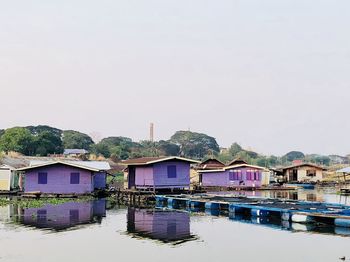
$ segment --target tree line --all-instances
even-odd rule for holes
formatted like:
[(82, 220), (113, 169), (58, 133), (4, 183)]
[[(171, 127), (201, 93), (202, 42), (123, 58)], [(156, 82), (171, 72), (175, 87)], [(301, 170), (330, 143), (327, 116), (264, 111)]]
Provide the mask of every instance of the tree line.
[(269, 156), (262, 155), (256, 152), (242, 148), (238, 143), (233, 143), (228, 149), (220, 148), (215, 138), (206, 134), (188, 131), (178, 131), (167, 140), (162, 140), (153, 142), (149, 141), (143, 141), (135, 142), (131, 138), (120, 136), (107, 137), (96, 143), (93, 140), (89, 135), (73, 130), (63, 130), (47, 126), (40, 125), (38, 126), (16, 127), (4, 130), (0, 130), (0, 151), (7, 152), (13, 151), (30, 156), (45, 156), (53, 154), (62, 154), (65, 149), (86, 149), (92, 154), (109, 158), (116, 162), (130, 158), (160, 156), (180, 156), (202, 160), (214, 157), (225, 163), (227, 163), (235, 158), (243, 159), (249, 163), (261, 166), (272, 167), (291, 164), (294, 160), (299, 159), (318, 164), (327, 165), (334, 164), (335, 160), (341, 160), (345, 163), (349, 163), (349, 157), (335, 156), (307, 155), (298, 151), (292, 151), (280, 157), (271, 155)]

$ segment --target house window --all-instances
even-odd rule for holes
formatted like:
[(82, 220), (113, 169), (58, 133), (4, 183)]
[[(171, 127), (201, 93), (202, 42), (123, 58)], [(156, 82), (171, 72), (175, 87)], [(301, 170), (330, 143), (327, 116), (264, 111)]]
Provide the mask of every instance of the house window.
[(235, 180), (235, 173), (231, 172), (229, 172), (229, 180), (231, 181)]
[(47, 173), (45, 172), (39, 172), (38, 175), (38, 184), (47, 184)]
[(71, 173), (70, 178), (70, 184), (79, 184), (80, 182), (80, 173)]
[(176, 166), (174, 165), (170, 165), (172, 166), (167, 166), (167, 172), (168, 178), (175, 178), (177, 177), (177, 173)]
[(252, 175), (250, 171), (247, 171), (246, 174), (246, 180), (252, 180)]
[(258, 181), (259, 179), (260, 181), (260, 177), (259, 172), (254, 172), (254, 180)]
[(316, 175), (316, 170), (307, 170), (307, 176), (311, 177), (315, 177)]

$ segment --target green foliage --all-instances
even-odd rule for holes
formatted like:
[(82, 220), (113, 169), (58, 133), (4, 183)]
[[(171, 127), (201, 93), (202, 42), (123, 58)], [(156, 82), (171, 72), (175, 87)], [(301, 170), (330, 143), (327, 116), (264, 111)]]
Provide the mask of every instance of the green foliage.
[(64, 148), (67, 149), (81, 149), (90, 150), (90, 148), (94, 143), (91, 137), (83, 133), (76, 131), (70, 130), (66, 130), (68, 131), (63, 131), (63, 136), (62, 140)]
[(180, 147), (177, 145), (168, 141), (160, 140), (157, 144), (156, 146), (160, 154), (160, 155), (167, 156), (178, 156), (180, 153)]
[(306, 158), (305, 157), (305, 156), (302, 152), (296, 151), (290, 151), (292, 152), (288, 152), (285, 156), (282, 157), (284, 158), (288, 161), (293, 162), (291, 161), (302, 159)]
[(111, 157), (116, 160), (123, 160), (128, 158), (133, 150), (136, 148), (140, 147), (140, 145), (136, 143), (133, 142), (130, 138), (124, 137), (118, 136), (120, 137), (108, 137), (103, 139), (97, 144), (93, 146), (92, 146), (91, 150), (94, 154), (98, 155), (102, 155), (106, 157)]
[(40, 134), (40, 133), (47, 132), (51, 134), (55, 135), (55, 137), (57, 137), (61, 138), (63, 131), (59, 129), (55, 128), (45, 125), (40, 125), (36, 126), (30, 126), (24, 127), (30, 131), (32, 135), (36, 136)]
[(240, 152), (244, 150), (243, 149), (239, 144), (235, 142), (236, 143), (233, 143), (229, 149), (229, 154), (230, 152), (231, 156), (234, 156)]
[(33, 151), (34, 136), (26, 129), (22, 127), (16, 127), (5, 130), (4, 134), (0, 137), (0, 151), (9, 152), (9, 151), (13, 151), (21, 153), (27, 155), (32, 155), (35, 151), (34, 149)]
[(45, 156), (49, 154), (59, 154), (63, 152), (63, 146), (62, 142), (61, 137), (56, 134), (57, 133), (52, 133), (48, 131), (42, 131), (35, 137), (34, 141), (35, 147), (36, 147), (35, 152), (36, 155)]
[(218, 153), (220, 150), (219, 146), (215, 138), (212, 137), (205, 134), (188, 131), (178, 131), (170, 138), (169, 142), (176, 144), (180, 147), (180, 155), (188, 157), (191, 157), (200, 159), (204, 157), (205, 155), (214, 154)]
[(340, 158), (344, 163), (350, 163), (350, 155), (343, 157), (335, 155), (327, 156), (314, 154), (305, 156), (302, 152), (296, 151), (292, 151), (281, 157), (261, 155), (253, 151), (244, 149), (237, 143), (233, 143), (228, 149), (221, 152), (215, 138), (209, 136), (205, 134), (186, 131), (177, 131), (168, 141), (162, 140), (157, 142), (143, 141), (138, 143), (133, 142), (131, 138), (119, 136), (108, 137), (95, 144), (90, 136), (73, 130), (63, 131), (59, 129), (44, 125), (37, 126), (17, 127), (2, 130), (0, 128), (0, 151), (6, 152), (15, 151), (27, 155), (32, 155), (45, 156), (49, 154), (61, 154), (64, 148), (76, 148), (89, 150), (94, 154), (103, 156), (117, 162), (124, 159), (151, 156), (182, 156), (190, 158), (195, 158), (203, 160), (213, 157), (217, 157), (220, 161), (227, 163), (236, 158), (240, 158), (251, 164), (269, 167), (275, 167), (281, 165), (290, 165), (293, 160), (300, 159), (309, 162), (321, 165), (328, 165), (337, 164)]
[(166, 156), (175, 155), (179, 155), (180, 147), (168, 141), (164, 141), (154, 142), (144, 140), (137, 143), (132, 141), (132, 139), (125, 137), (108, 137), (103, 139), (97, 144), (91, 147), (91, 152), (97, 155), (102, 155), (105, 157), (111, 157), (114, 161), (125, 160), (123, 159), (142, 157)]
[(107, 144), (101, 142), (97, 144), (93, 144), (90, 149), (92, 153), (94, 153), (96, 155), (101, 155), (107, 158), (109, 158), (111, 155), (110, 149)]
[(90, 201), (94, 198), (90, 197), (81, 197), (77, 198), (50, 198), (30, 199), (25, 199), (19, 198), (11, 200), (0, 198), (0, 206), (4, 206), (10, 204), (17, 204), (22, 208), (39, 208), (49, 204), (50, 205), (58, 205), (63, 204), (69, 202), (85, 202)]

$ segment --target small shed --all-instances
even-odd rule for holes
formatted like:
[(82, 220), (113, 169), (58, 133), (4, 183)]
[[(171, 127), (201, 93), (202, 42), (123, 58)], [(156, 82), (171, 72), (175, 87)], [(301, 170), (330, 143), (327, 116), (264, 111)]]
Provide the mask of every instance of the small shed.
[(108, 162), (90, 161), (50, 161), (47, 162), (31, 164), (30, 166), (18, 169), (16, 170), (22, 173), (24, 186), (24, 192), (35, 192), (59, 194), (83, 194), (90, 193), (96, 190), (106, 188), (106, 182), (107, 170), (110, 169)]
[(282, 168), (284, 178), (285, 178), (287, 182), (315, 182), (322, 181), (323, 179), (323, 173), (326, 169), (320, 166), (314, 164), (308, 163), (299, 163), (301, 164), (297, 164)]
[(66, 156), (76, 157), (86, 155), (89, 153), (87, 150), (83, 149), (65, 149), (63, 155)]
[(170, 157), (148, 157), (126, 160), (121, 162), (128, 167), (126, 168), (127, 188), (132, 189), (132, 188), (139, 189), (179, 189), (190, 189), (190, 172), (191, 164), (198, 164), (199, 161), (173, 156)]
[(19, 188), (19, 176), (14, 167), (7, 165), (0, 165), (0, 191), (9, 191), (14, 190)]

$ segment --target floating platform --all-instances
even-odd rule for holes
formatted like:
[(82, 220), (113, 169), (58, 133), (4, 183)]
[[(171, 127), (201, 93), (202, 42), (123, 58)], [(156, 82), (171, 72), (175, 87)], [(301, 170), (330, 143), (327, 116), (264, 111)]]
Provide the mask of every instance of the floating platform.
[(319, 224), (350, 228), (350, 206), (336, 204), (316, 202), (312, 202), (288, 200), (259, 198), (223, 196), (209, 195), (196, 195), (192, 196), (184, 195), (156, 195), (156, 205), (159, 207), (166, 207), (178, 209), (202, 210), (215, 211), (219, 212), (224, 211), (236, 215), (247, 215), (252, 217), (267, 218), (277, 218), (283, 221), (305, 224)]
[(286, 186), (289, 187), (301, 188), (306, 189), (315, 189), (315, 184), (305, 183), (287, 183)]
[(226, 187), (212, 186), (201, 186), (200, 188), (204, 191), (210, 192), (227, 191), (290, 191), (298, 189), (298, 187), (296, 186), (263, 186), (259, 187), (243, 186), (230, 186)]

